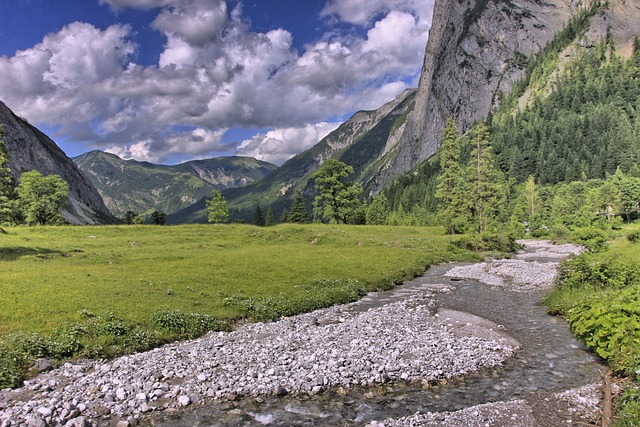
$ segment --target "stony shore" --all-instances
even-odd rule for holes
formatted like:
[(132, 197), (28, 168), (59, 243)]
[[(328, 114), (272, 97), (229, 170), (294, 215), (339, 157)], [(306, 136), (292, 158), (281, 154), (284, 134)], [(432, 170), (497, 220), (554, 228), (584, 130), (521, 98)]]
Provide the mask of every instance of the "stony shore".
[(514, 353), (513, 340), (494, 334), (489, 338), (461, 334), (442, 322), (432, 307), (434, 293), (426, 293), (364, 312), (351, 311), (349, 306), (339, 306), (270, 323), (247, 324), (230, 333), (214, 333), (193, 341), (179, 343), (110, 361), (70, 363), (27, 382), (21, 389), (0, 392), (0, 420), (3, 427), (21, 425), (35, 426), (54, 425), (83, 426), (121, 423), (125, 425), (152, 411), (172, 410), (208, 400), (233, 400), (243, 396), (295, 394), (316, 394), (328, 389), (347, 389), (352, 386), (404, 381), (431, 381), (459, 376), (483, 367), (499, 364)]
[[(334, 307), (273, 322), (242, 325), (233, 332), (212, 333), (196, 340), (169, 345), (150, 351), (107, 361), (89, 361), (69, 363), (26, 382), (21, 389), (0, 391), (0, 426), (60, 426), (135, 425), (140, 418), (155, 412), (170, 412), (211, 401), (235, 400), (247, 396), (302, 394), (314, 395), (330, 389), (339, 393), (352, 387), (394, 382), (428, 382), (455, 377), (486, 367), (498, 365), (514, 354), (519, 343), (503, 335), (486, 320), (467, 318), (464, 313), (449, 313), (464, 320), (463, 324), (443, 320), (433, 307), (436, 293), (450, 291), (446, 286), (435, 287), (418, 295), (408, 295), (406, 299), (362, 312), (354, 308), (354, 304)], [(520, 291), (547, 286), (553, 280), (556, 264), (528, 262), (529, 254), (522, 254), (521, 258), (477, 264), (450, 270), (453, 277), (473, 277), (496, 286), (503, 286)], [(548, 244), (534, 243), (539, 257), (558, 259), (580, 250), (575, 247), (553, 247)], [(423, 425), (418, 417), (401, 420), (389, 420), (380, 425)]]

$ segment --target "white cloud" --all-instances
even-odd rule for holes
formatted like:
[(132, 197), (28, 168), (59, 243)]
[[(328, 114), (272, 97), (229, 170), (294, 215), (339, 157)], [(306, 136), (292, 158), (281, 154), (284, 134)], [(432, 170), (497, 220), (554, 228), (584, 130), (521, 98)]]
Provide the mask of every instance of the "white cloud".
[(417, 16), (422, 20), (428, 21), (430, 26), (433, 5), (435, 0), (329, 0), (321, 13), (325, 16), (334, 16), (345, 22), (360, 25), (370, 25), (374, 19), (382, 15), (385, 15), (392, 11), (400, 11), (412, 13)]
[(134, 29), (124, 25), (114, 25), (103, 30), (86, 23), (71, 23), (56, 33), (48, 35), (39, 44), (12, 57), (0, 57), (0, 98), (19, 114), (32, 122), (56, 126), (65, 138), (136, 159), (162, 162), (175, 157), (202, 156), (217, 150), (228, 152), (231, 148), (221, 142), (226, 129), (236, 127), (277, 129), (242, 143), (239, 152), (279, 163), (313, 145), (330, 125), (323, 125), (320, 129), (304, 124), (331, 121), (360, 109), (375, 109), (390, 100), (419, 77), (430, 20), (423, 0), (366, 1), (344, 0), (329, 2), (324, 12), (328, 16), (367, 27), (366, 38), (340, 37), (334, 33), (306, 46), (300, 52), (293, 48), (293, 35), (282, 28), (259, 34), (251, 30), (239, 7), (229, 11), (224, 0), (100, 0), (115, 9), (128, 7), (145, 8), (161, 7), (152, 25), (167, 38), (157, 66), (143, 66), (132, 63), (136, 53)]
[(336, 129), (341, 123), (333, 123), (321, 122), (314, 124), (309, 124), (303, 127), (293, 128), (285, 128), (275, 129), (264, 134), (257, 134), (253, 138), (245, 140), (238, 148), (238, 154), (257, 158), (257, 159), (280, 165), (296, 154), (312, 147), (330, 133)]
[(125, 8), (152, 9), (165, 6), (171, 3), (171, 0), (99, 0), (99, 4), (109, 4), (113, 10), (117, 10)]

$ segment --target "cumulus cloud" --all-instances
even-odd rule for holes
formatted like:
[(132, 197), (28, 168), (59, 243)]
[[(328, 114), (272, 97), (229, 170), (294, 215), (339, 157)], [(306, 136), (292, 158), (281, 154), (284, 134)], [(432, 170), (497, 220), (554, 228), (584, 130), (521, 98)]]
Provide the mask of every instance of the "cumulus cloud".
[(238, 154), (257, 158), (257, 159), (280, 165), (290, 158), (302, 151), (311, 148), (326, 136), (337, 128), (342, 123), (336, 122), (329, 123), (325, 122), (321, 122), (316, 124), (310, 124), (303, 127), (291, 128), (281, 128), (273, 130), (263, 134), (258, 134), (250, 139), (244, 140), (238, 148)]
[(313, 145), (337, 125), (332, 122), (359, 109), (373, 109), (390, 100), (418, 78), (430, 23), (423, 0), (337, 0), (328, 2), (323, 14), (344, 22), (358, 23), (367, 29), (365, 37), (327, 35), (297, 51), (293, 46), (293, 35), (283, 28), (261, 33), (252, 31), (239, 6), (229, 10), (225, 0), (99, 0), (115, 9), (130, 7), (149, 9), (160, 8), (152, 24), (167, 39), (157, 65), (149, 66), (136, 65), (135, 31), (126, 25), (114, 25), (102, 30), (85, 23), (71, 23), (56, 33), (47, 35), (42, 42), (11, 57), (0, 56), (0, 97), (15, 111), (33, 122), (59, 127), (59, 134), (94, 148), (105, 148), (123, 157), (159, 162), (178, 157), (201, 157), (213, 152), (233, 152), (234, 147), (222, 142), (227, 129), (237, 127), (275, 130), (237, 144), (239, 153), (278, 163)]
[(422, 20), (428, 21), (430, 26), (433, 5), (435, 0), (329, 0), (321, 13), (325, 16), (332, 16), (337, 18), (341, 21), (364, 26), (371, 24), (374, 19), (393, 11), (401, 11), (414, 14)]

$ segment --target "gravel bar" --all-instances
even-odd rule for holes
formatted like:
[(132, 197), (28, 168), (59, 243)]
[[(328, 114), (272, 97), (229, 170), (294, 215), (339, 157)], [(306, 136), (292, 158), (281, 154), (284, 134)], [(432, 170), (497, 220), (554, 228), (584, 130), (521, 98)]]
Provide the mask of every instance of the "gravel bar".
[(514, 354), (516, 342), (498, 334), (478, 336), (460, 333), (455, 325), (444, 323), (434, 309), (435, 289), (363, 312), (351, 309), (353, 305), (338, 306), (269, 323), (246, 324), (231, 332), (211, 333), (199, 339), (174, 344), (109, 361), (90, 361), (69, 363), (26, 382), (21, 389), (0, 391), (0, 426), (57, 426), (136, 425), (139, 418), (154, 411), (172, 411), (213, 400), (235, 400), (244, 396), (299, 394), (313, 395), (329, 389), (338, 390), (390, 382), (429, 382), (458, 376), (486, 367), (498, 365)]

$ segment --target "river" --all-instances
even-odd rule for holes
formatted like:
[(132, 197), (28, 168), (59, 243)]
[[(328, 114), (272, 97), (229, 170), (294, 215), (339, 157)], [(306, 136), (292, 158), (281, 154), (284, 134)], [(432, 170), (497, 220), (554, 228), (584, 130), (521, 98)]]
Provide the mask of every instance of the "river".
[[(494, 324), (496, 331), (517, 340), (520, 347), (514, 356), (498, 367), (486, 368), (453, 380), (430, 383), (390, 383), (368, 387), (328, 390), (316, 396), (272, 396), (240, 399), (223, 403), (211, 403), (175, 413), (147, 419), (146, 424), (167, 427), (190, 426), (359, 426), (375, 421), (408, 416), (415, 413), (455, 411), (486, 403), (522, 399), (548, 392), (559, 392), (599, 382), (603, 367), (597, 358), (575, 339), (563, 319), (548, 315), (541, 303), (545, 290), (529, 290), (521, 293), (499, 286), (490, 286), (476, 279), (446, 276), (450, 269), (467, 266), (463, 264), (445, 264), (430, 269), (422, 276), (389, 291), (372, 294), (349, 306), (349, 310), (365, 311), (403, 300), (434, 289), (453, 288), (452, 292), (437, 292), (434, 308), (444, 323), (458, 324), (464, 333), (473, 332), (475, 325), (486, 319)], [(520, 254), (520, 259), (536, 269), (555, 269), (560, 256), (543, 251), (535, 246)]]

